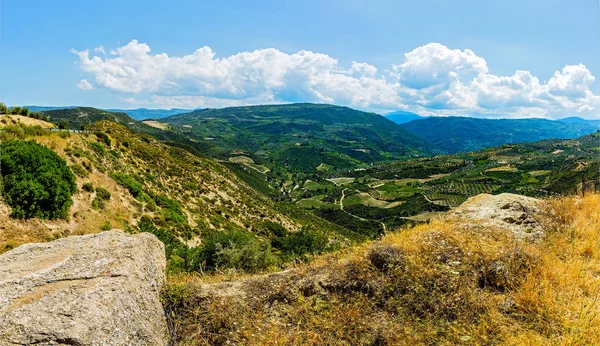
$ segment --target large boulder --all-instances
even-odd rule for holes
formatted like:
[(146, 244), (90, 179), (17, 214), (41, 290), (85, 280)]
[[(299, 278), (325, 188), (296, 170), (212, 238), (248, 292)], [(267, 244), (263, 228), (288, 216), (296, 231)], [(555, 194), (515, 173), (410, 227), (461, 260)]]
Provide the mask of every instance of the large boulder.
[(160, 299), (160, 291), (165, 282), (165, 261), (164, 246), (155, 236), (148, 233), (129, 235), (120, 231), (109, 231), (97, 234), (64, 238), (47, 243), (33, 243), (23, 245), (0, 256), (0, 345), (25, 344), (50, 345), (166, 345), (168, 341), (167, 325)]
[(499, 228), (506, 229), (512, 232), (515, 237), (519, 239), (530, 240), (535, 240), (543, 235), (543, 229), (539, 222), (542, 204), (541, 200), (525, 196), (507, 193), (497, 195), (481, 194), (470, 198), (449, 214), (449, 217), (456, 217), (461, 219), (465, 224), (475, 226)]

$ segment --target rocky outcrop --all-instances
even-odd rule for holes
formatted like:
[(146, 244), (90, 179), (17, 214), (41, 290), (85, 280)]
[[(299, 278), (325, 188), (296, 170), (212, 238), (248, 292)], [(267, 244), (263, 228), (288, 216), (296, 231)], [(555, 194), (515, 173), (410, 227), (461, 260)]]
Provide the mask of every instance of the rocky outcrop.
[(543, 229), (538, 221), (541, 211), (542, 201), (534, 198), (514, 194), (504, 193), (499, 195), (481, 194), (470, 198), (449, 214), (449, 217), (454, 217), (459, 218), (467, 225), (500, 228), (510, 230), (516, 238), (531, 240), (536, 239), (543, 235)]
[(120, 231), (109, 231), (98, 234), (64, 238), (52, 242), (25, 244), (0, 256), (0, 345), (26, 344), (51, 345), (166, 345), (168, 341), (167, 326), (159, 294), (165, 282), (165, 263), (164, 246), (155, 236), (148, 234), (129, 235)]

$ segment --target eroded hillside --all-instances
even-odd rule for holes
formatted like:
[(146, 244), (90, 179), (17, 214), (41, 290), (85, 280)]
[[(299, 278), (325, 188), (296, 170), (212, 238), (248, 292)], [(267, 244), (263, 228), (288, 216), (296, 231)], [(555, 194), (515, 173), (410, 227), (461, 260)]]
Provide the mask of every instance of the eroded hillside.
[(264, 221), (270, 221), (293, 233), (309, 223), (314, 231), (326, 235), (333, 243), (346, 244), (353, 235), (340, 227), (329, 223), (301, 210), (276, 205), (269, 199), (251, 189), (225, 167), (214, 161), (197, 157), (182, 149), (163, 144), (148, 135), (137, 135), (118, 124), (107, 121), (97, 123), (82, 133), (44, 130), (41, 126), (37, 127), (18, 125), (19, 119), (5, 120), (2, 133), (4, 141), (12, 138), (32, 140), (50, 148), (64, 158), (77, 177), (78, 192), (73, 195), (73, 203), (67, 220), (17, 220), (9, 218), (10, 208), (3, 202), (0, 209), (0, 251), (4, 251), (26, 242), (44, 241), (75, 234), (91, 233), (112, 228), (126, 229), (137, 224), (140, 219), (149, 220), (191, 246), (201, 243), (202, 236), (213, 231), (240, 231), (269, 237), (264, 232)]

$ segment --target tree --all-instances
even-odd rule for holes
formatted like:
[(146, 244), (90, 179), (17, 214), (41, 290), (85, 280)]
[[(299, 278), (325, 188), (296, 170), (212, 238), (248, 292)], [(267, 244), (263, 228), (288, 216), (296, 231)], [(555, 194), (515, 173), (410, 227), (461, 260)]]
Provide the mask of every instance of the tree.
[(68, 127), (68, 122), (66, 120), (62, 120), (64, 121), (61, 121), (57, 124), (59, 129), (67, 129)]
[(10, 110), (10, 114), (14, 115), (18, 115), (21, 108), (22, 107), (17, 106), (13, 106)]
[(24, 116), (28, 117), (30, 112), (28, 108), (22, 107), (21, 107), (18, 112), (18, 115)]
[(8, 108), (4, 103), (0, 103), (0, 114), (8, 114)]
[(46, 219), (66, 218), (70, 207), (73, 203), (71, 196), (76, 190), (75, 177), (64, 160), (51, 150), (34, 142), (19, 140), (11, 140), (0, 145), (0, 170), (3, 180), (2, 192), (5, 200), (12, 209), (12, 217), (19, 218), (31, 218), (35, 217)]

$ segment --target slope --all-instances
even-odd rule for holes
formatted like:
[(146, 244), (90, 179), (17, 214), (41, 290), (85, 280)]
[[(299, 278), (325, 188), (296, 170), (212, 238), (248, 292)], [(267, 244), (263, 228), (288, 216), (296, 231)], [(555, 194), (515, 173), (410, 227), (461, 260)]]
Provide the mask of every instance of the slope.
[(74, 234), (92, 233), (115, 227), (125, 229), (136, 225), (141, 221), (149, 221), (175, 238), (191, 247), (201, 243), (207, 237), (216, 232), (236, 232), (254, 237), (264, 242), (272, 237), (268, 230), (273, 227), (292, 233), (311, 225), (311, 231), (326, 237), (334, 246), (343, 246), (364, 239), (360, 234), (356, 234), (293, 206), (279, 205), (249, 187), (227, 168), (215, 161), (198, 157), (185, 150), (164, 144), (145, 134), (135, 134), (121, 125), (107, 121), (102, 121), (89, 126), (89, 133), (75, 133), (64, 131), (50, 131), (26, 126), (4, 125), (1, 140), (18, 139), (33, 140), (51, 149), (65, 159), (77, 177), (78, 192), (73, 196), (74, 202), (67, 220), (56, 221), (33, 219), (25, 221), (10, 219), (10, 208), (0, 201), (0, 253), (24, 242), (43, 241)]
[(172, 116), (162, 119), (176, 130), (197, 141), (208, 143), (221, 149), (220, 155), (227, 159), (233, 151), (242, 150), (248, 154), (263, 158), (272, 165), (285, 166), (297, 171), (314, 171), (319, 165), (324, 164), (338, 168), (366, 165), (375, 162), (396, 160), (430, 153), (426, 143), (421, 139), (381, 116), (344, 107), (320, 104), (287, 104), (200, 110), (189, 113)]
[(480, 119), (464, 117), (433, 117), (425, 119), (412, 121), (401, 126), (419, 136), (423, 137), (435, 148), (443, 152), (450, 153), (467, 152), (500, 145), (535, 141), (552, 138), (559, 138), (563, 139), (579, 137), (596, 131), (598, 127), (587, 124), (570, 123), (540, 119)]
[(233, 280), (228, 277), (193, 278), (187, 277), (170, 277), (171, 286), (164, 297), (173, 316), (175, 340), (178, 345), (242, 344), (247, 345), (586, 345), (597, 344), (600, 333), (598, 306), (600, 255), (597, 242), (597, 232), (600, 225), (600, 195), (594, 195), (584, 198), (563, 198), (545, 202), (537, 218), (547, 235), (535, 242), (517, 241), (505, 228), (476, 225), (467, 220), (444, 219), (386, 235), (382, 240), (363, 245), (341, 254), (329, 255), (289, 271), (259, 276), (248, 276)]

